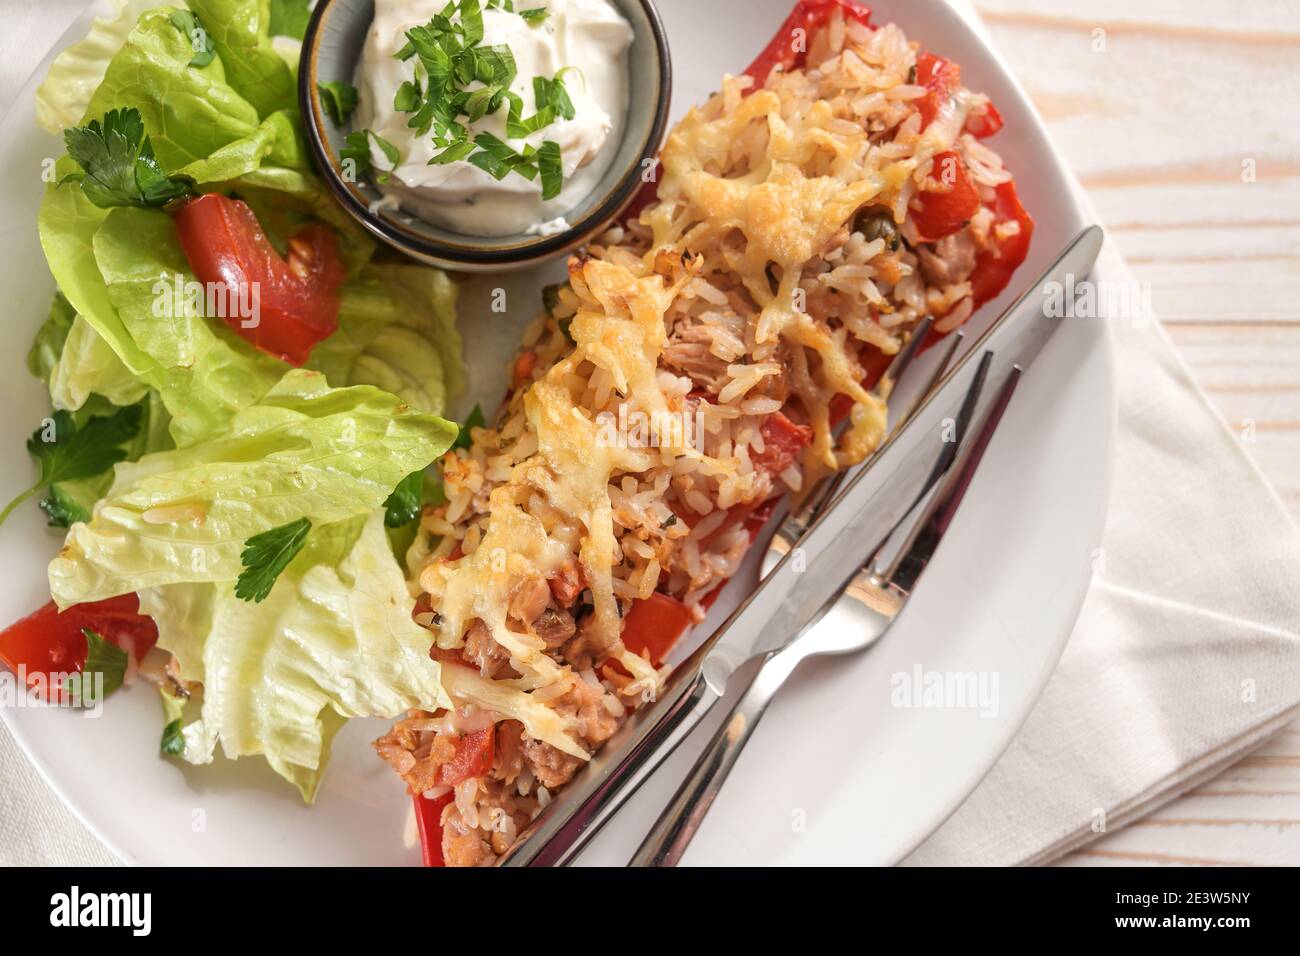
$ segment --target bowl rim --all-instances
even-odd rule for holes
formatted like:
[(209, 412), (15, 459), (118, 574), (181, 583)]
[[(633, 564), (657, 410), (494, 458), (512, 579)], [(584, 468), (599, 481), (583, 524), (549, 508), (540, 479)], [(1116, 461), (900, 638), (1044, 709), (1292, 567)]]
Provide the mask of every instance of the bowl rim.
[(325, 119), (318, 92), (316, 63), (325, 20), (335, 0), (322, 0), (313, 9), (302, 42), (298, 74), (298, 97), (305, 135), (313, 163), (333, 197), (360, 224), (378, 239), (411, 256), (476, 268), (517, 265), (546, 259), (567, 252), (613, 219), (632, 202), (642, 187), (642, 170), (646, 159), (656, 158), (667, 129), (672, 97), (672, 65), (667, 33), (653, 0), (631, 0), (645, 11), (657, 66), (654, 113), (632, 164), (605, 194), (602, 201), (567, 230), (548, 236), (527, 237), (524, 241), (503, 241), (497, 246), (482, 247), (431, 238), (371, 212), (369, 199), (355, 185), (344, 180), (323, 131)]

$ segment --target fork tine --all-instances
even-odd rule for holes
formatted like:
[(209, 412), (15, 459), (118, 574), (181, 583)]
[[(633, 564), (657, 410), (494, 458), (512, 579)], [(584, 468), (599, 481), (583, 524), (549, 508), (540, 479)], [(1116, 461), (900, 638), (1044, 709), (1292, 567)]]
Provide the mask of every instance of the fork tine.
[(1020, 380), (1022, 369), (1015, 365), (1004, 381), (993, 403), (976, 429), (961, 438), (961, 446), (951, 467), (887, 568), (882, 572), (877, 569), (872, 575), (873, 581), (908, 594), (940, 543), (965, 495)]
[(895, 356), (873, 391), (882, 399), (887, 399), (896, 385), (919, 352), (933, 325), (933, 317), (927, 314), (915, 328), (907, 342)]
[(949, 336), (949, 344), (940, 361), (923, 389), (919, 391), (910, 406), (902, 413), (898, 417), (891, 431), (897, 430), (906, 424), (929, 396), (938, 386), (964, 341), (965, 335), (965, 329), (959, 329)]

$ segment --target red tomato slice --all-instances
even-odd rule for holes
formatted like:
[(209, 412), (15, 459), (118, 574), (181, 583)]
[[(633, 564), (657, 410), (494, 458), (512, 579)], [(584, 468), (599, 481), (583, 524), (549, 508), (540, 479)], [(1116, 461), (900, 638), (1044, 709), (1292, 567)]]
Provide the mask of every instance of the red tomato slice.
[(681, 636), (694, 622), (690, 609), (681, 601), (660, 592), (654, 592), (649, 599), (636, 601), (624, 617), (622, 639), (625, 646), (635, 654), (641, 655), (643, 651), (648, 651), (652, 665), (658, 668)]
[(439, 768), (438, 784), (444, 786), (454, 786), (466, 780), (486, 776), (491, 770), (493, 762), (495, 737), (495, 725), (489, 725), (485, 730), (468, 732), (456, 741), (456, 752), (453, 758)]
[(755, 468), (775, 476), (785, 470), (811, 442), (813, 434), (812, 428), (796, 424), (779, 411), (766, 416), (760, 428), (760, 433), (764, 443), (764, 450), (754, 455), (752, 461)]
[(51, 675), (79, 673), (84, 667), (88, 650), (83, 629), (89, 629), (129, 653), (138, 662), (152, 649), (159, 636), (153, 619), (140, 614), (137, 595), (132, 593), (97, 602), (74, 605), (61, 613), (51, 601), (32, 614), (18, 621), (0, 633), (0, 660), (13, 672), (25, 671), (31, 684), (33, 675), (41, 675), (48, 688)]
[(422, 852), (423, 865), (427, 867), (445, 867), (445, 862), (442, 849), (442, 836), (443, 830), (441, 819), (444, 808), (454, 800), (454, 790), (433, 799), (428, 799), (422, 794), (413, 795), (415, 813)]
[(934, 242), (963, 229), (980, 208), (980, 196), (958, 151), (949, 150), (934, 157), (931, 171), (922, 191), (918, 193), (913, 203), (913, 218), (923, 242)]
[(278, 253), (263, 232), (252, 209), (246, 203), (217, 194), (206, 194), (184, 204), (173, 214), (179, 237), (193, 271), (205, 287), (225, 287), (227, 297), (240, 296), (245, 303), (255, 294), (256, 312), (252, 319), (241, 318), (238, 309), (227, 308), (223, 319), (236, 333), (262, 351), (300, 367), (308, 360), (312, 347), (336, 330), (340, 302), (339, 287), (347, 272), (339, 256), (334, 231), (321, 224), (309, 224), (290, 240), (287, 260)]
[[(1008, 284), (1014, 272), (1027, 256), (1034, 227), (1034, 221), (1020, 203), (1014, 181), (1008, 181), (996, 187), (996, 199), (991, 207), (994, 212), (994, 225), (991, 234), (991, 246), (979, 254), (971, 278), (973, 299), (975, 308), (996, 297)], [(997, 225), (1013, 221), (1019, 224), (1019, 231), (1002, 239), (997, 238)]]

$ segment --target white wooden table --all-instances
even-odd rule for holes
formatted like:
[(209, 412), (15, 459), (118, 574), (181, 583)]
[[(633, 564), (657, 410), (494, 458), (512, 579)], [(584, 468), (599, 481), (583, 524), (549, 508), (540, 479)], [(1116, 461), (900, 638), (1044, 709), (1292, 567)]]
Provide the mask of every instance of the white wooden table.
[[(1273, 482), (1293, 515), (1300, 521), (1300, 0), (975, 0), (1001, 49), (1033, 98), (1140, 280), (1150, 283), (1152, 302), (1203, 387)], [(1298, 723), (1215, 779), (1152, 815), (1068, 858), (1067, 864), (1300, 864), (1300, 729)], [(8, 41), (0, 45), (0, 102), (6, 103), (85, 0), (44, 0), (39, 4), (0, 0)]]
[[(1200, 384), (1273, 483), (1295, 519), (1300, 520), (1300, 0), (975, 0), (1004, 55), (1027, 89), (1140, 281), (1149, 283), (1152, 303)], [(1300, 864), (1300, 722), (1210, 782), (1152, 815), (1068, 858), (1069, 864)]]

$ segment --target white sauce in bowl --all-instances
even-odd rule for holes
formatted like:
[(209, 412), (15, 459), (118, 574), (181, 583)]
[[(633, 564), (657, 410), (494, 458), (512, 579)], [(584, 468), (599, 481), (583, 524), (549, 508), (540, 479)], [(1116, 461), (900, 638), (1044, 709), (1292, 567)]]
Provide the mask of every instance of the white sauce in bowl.
[[(393, 57), (406, 43), (405, 32), (443, 12), (448, 0), (376, 0), (374, 20), (368, 34), (357, 79), (360, 100), (355, 119), (356, 129), (369, 129), (395, 146), (401, 158), (380, 188), (406, 211), (426, 221), (466, 235), (504, 236), (552, 228), (594, 191), (617, 152), (627, 109), (627, 52), (633, 37), (631, 27), (607, 0), (513, 0), (517, 12), (545, 6), (551, 13), (535, 26), (517, 14), (494, 8), (482, 10), (484, 36), (480, 46), (509, 45), (519, 70), (509, 89), (523, 99), (523, 117), (536, 113), (533, 77), (551, 78), (569, 66), (563, 81), (576, 111), (573, 119), (561, 119), (521, 140), (506, 135), (507, 105), (473, 123), (460, 116), (471, 136), (488, 131), (519, 151), (524, 143), (537, 147), (549, 139), (560, 146), (564, 180), (560, 194), (544, 202), (541, 181), (512, 173), (499, 180), (465, 160), (433, 166), (428, 161), (440, 151), (431, 134), (420, 136), (407, 125), (411, 114), (396, 111), (393, 104), (400, 85), (413, 77), (415, 59), (403, 62)], [(392, 166), (372, 142), (372, 161), (378, 171)], [(476, 80), (464, 88), (470, 90), (483, 86)]]

